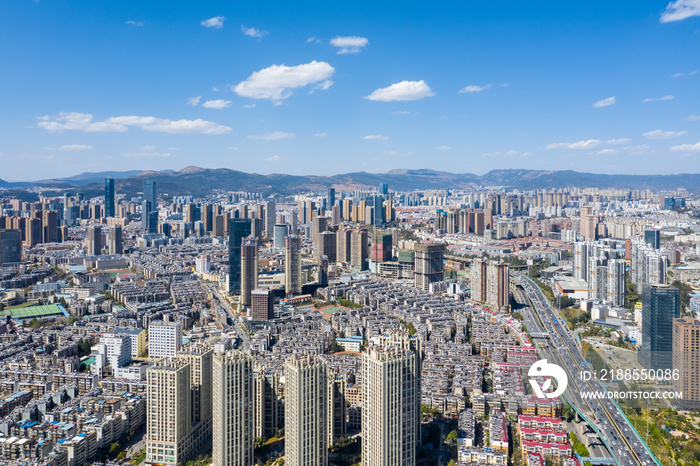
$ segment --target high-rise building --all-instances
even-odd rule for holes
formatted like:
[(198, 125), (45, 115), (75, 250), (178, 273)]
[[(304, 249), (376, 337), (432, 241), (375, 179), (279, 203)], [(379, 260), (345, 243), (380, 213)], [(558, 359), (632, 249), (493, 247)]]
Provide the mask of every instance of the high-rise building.
[(678, 374), (677, 378), (673, 377), (673, 391), (682, 392), (683, 396), (677, 403), (678, 409), (689, 410), (696, 410), (700, 408), (700, 367), (700, 320), (678, 318), (673, 320), (673, 344), (672, 367), (674, 376)]
[(319, 249), (318, 253), (320, 257), (326, 256), (328, 261), (331, 263), (336, 263), (336, 251), (337, 249), (336, 232), (326, 231), (319, 234)]
[(672, 369), (673, 331), (673, 319), (679, 317), (680, 309), (680, 293), (678, 289), (667, 285), (656, 284), (644, 286), (642, 292), (642, 344), (638, 352), (638, 362), (647, 369)]
[(349, 228), (340, 228), (336, 233), (336, 262), (350, 263), (352, 258), (351, 254), (352, 248), (352, 230)]
[(656, 250), (660, 249), (661, 239), (661, 231), (653, 229), (651, 230), (644, 230), (644, 242), (649, 245)]
[(271, 291), (267, 289), (254, 289), (251, 294), (251, 318), (255, 321), (266, 321), (274, 317), (274, 306), (273, 295)]
[(246, 218), (235, 218), (229, 220), (228, 234), (229, 240), (229, 294), (240, 294), (241, 290), (241, 246), (243, 238), (251, 234), (251, 220)]
[(175, 356), (161, 359), (147, 370), (147, 393), (148, 397), (146, 447), (147, 462), (174, 466), (183, 464), (204, 447), (211, 444), (212, 428), (212, 370), (213, 350), (209, 345), (199, 343), (190, 345)]
[(53, 243), (58, 242), (58, 215), (56, 211), (53, 210), (49, 211), (42, 211), (42, 223), (43, 227), (42, 242), (45, 243)]
[(274, 233), (274, 229), (276, 221), (276, 203), (273, 201), (269, 201), (265, 203), (265, 224), (264, 228), (266, 237), (272, 237)]
[(213, 394), (214, 404), (213, 427), (213, 450), (212, 454), (214, 466), (245, 466), (254, 464), (253, 448), (255, 435), (254, 428), (254, 403), (255, 399), (253, 369), (253, 361), (250, 355), (240, 351), (230, 350), (213, 355)]
[(188, 459), (190, 449), (187, 444), (190, 437), (192, 428), (191, 397), (191, 365), (185, 360), (177, 358), (168, 358), (160, 360), (150, 367), (147, 372), (147, 395), (148, 399), (146, 445), (146, 462), (153, 464), (177, 465), (182, 464)]
[(335, 206), (336, 194), (335, 188), (332, 187), (328, 189), (327, 200), (327, 210), (332, 210), (333, 206)]
[(351, 259), (350, 263), (352, 267), (358, 268), (361, 270), (367, 270), (368, 266), (367, 262), (368, 256), (368, 236), (366, 228), (353, 230), (351, 234)]
[(380, 233), (375, 233), (372, 239), (373, 240), (370, 257), (372, 261), (379, 262), (390, 261), (392, 258), (392, 232), (382, 232)]
[(216, 236), (219, 237), (224, 236), (225, 230), (225, 215), (216, 215), (214, 218), (213, 225), (212, 236)]
[(213, 231), (214, 225), (214, 219), (212, 205), (210, 204), (204, 204), (200, 206), (201, 210), (201, 215), (204, 226), (205, 232), (209, 232)]
[(312, 246), (314, 250), (314, 255), (318, 258), (318, 252), (320, 249), (320, 234), (328, 230), (328, 217), (324, 217), (318, 216), (313, 220), (312, 225)]
[(295, 295), (301, 293), (302, 284), (301, 263), (301, 251), (302, 239), (298, 236), (287, 236), (286, 239), (285, 266), (285, 293)]
[(285, 249), (285, 239), (289, 234), (289, 226), (285, 224), (275, 224), (274, 229), (273, 244), (275, 249), (280, 250), (280, 251)]
[(150, 201), (150, 208), (156, 211), (158, 210), (156, 182), (154, 181), (147, 180), (143, 182), (143, 200)]
[(395, 347), (372, 347), (362, 355), (362, 464), (369, 466), (402, 465), (416, 465), (416, 451), (420, 438), (420, 359), (414, 351)]
[(352, 212), (352, 200), (350, 199), (343, 199), (342, 208), (342, 217), (344, 221), (348, 222), (353, 221)]
[(99, 345), (104, 346), (106, 355), (107, 365), (111, 366), (113, 369), (128, 366), (132, 359), (132, 350), (131, 345), (132, 341), (130, 336), (125, 334), (105, 333), (100, 338)]
[(443, 262), (444, 256), (444, 244), (417, 244), (414, 246), (415, 254), (415, 274), (414, 278), (416, 287), (428, 292), (430, 284), (444, 280), (444, 266)]
[(241, 306), (248, 308), (252, 302), (252, 291), (258, 288), (258, 238), (247, 237), (242, 240), (241, 251)]
[(509, 307), (509, 268), (508, 264), (502, 263), (490, 262), (487, 268), (487, 279), (486, 304), (503, 311), (507, 311)]
[(325, 363), (314, 355), (304, 355), (298, 354), (287, 358), (284, 365), (285, 387), (285, 464), (292, 466), (328, 466), (328, 444), (327, 367)]
[(42, 226), (42, 222), (40, 218), (25, 218), (25, 245), (31, 248), (41, 243), (42, 239), (43, 230)]
[(584, 237), (586, 241), (596, 241), (597, 216), (593, 214), (593, 206), (582, 206), (580, 209), (580, 227), (581, 233)]
[(471, 265), (471, 300), (481, 302), (499, 310), (507, 311), (509, 304), (509, 268), (507, 264), (483, 259), (474, 259)]
[(174, 356), (179, 352), (182, 345), (182, 324), (179, 322), (170, 322), (154, 321), (149, 325), (148, 330), (149, 341), (148, 345), (149, 357), (163, 357)]
[(574, 245), (573, 268), (573, 274), (575, 278), (582, 280), (588, 280), (588, 275), (587, 265), (588, 261), (590, 242), (576, 242)]
[(607, 272), (607, 284), (606, 288), (607, 294), (606, 301), (612, 305), (618, 307), (623, 307), (625, 303), (625, 293), (626, 289), (625, 276), (626, 264), (624, 260), (616, 259), (608, 261)]
[[(113, 177), (109, 177), (105, 179), (105, 206), (104, 213), (105, 217), (115, 217), (115, 211), (116, 207), (115, 200), (115, 185)], [(64, 206), (65, 209), (65, 203)]]
[(100, 226), (92, 226), (88, 228), (87, 234), (87, 252), (88, 256), (97, 256), (101, 254), (101, 250), (102, 246), (101, 244), (102, 238), (102, 231)]
[(263, 437), (268, 438), (273, 436), (283, 424), (283, 410), (281, 382), (282, 376), (282, 371), (276, 368), (261, 366), (255, 370), (255, 437)]
[(21, 260), (21, 231), (18, 229), (0, 229), (0, 266), (11, 264), (18, 264)]

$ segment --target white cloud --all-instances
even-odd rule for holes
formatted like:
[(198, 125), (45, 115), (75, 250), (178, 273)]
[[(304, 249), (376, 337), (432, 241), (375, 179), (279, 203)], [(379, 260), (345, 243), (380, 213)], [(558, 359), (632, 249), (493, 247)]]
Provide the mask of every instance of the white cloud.
[(320, 132), (322, 133), (317, 133), (313, 136), (317, 137), (322, 138), (328, 137), (328, 134), (324, 132)]
[(690, 116), (686, 117), (686, 120), (691, 121), (696, 121), (700, 120), (700, 115), (696, 115), (692, 114), (694, 115), (688, 115)]
[(685, 144), (673, 146), (669, 149), (672, 151), (695, 152), (700, 152), (700, 142), (693, 144)]
[[(253, 73), (245, 80), (236, 85), (233, 89), (240, 96), (258, 99), (267, 99), (278, 101), (290, 97), (293, 89), (304, 87), (310, 84), (326, 81), (334, 74), (334, 68), (326, 62), (312, 62), (295, 66), (274, 65)], [(326, 88), (330, 86), (331, 81)]]
[(585, 140), (572, 143), (553, 143), (546, 146), (546, 149), (551, 150), (556, 149), (577, 150), (588, 149), (592, 149), (597, 147), (601, 144), (600, 140), (589, 139), (591, 140)]
[(677, 0), (669, 3), (660, 18), (660, 23), (665, 23), (683, 20), (695, 16), (700, 16), (700, 0)]
[(606, 98), (599, 101), (593, 104), (593, 107), (596, 108), (604, 107), (612, 105), (616, 103), (616, 99), (615, 96), (611, 96), (613, 97)]
[(201, 22), (200, 25), (204, 27), (211, 28), (221, 29), (226, 18), (223, 16), (216, 16)]
[(140, 21), (127, 20), (125, 24), (130, 25), (132, 25), (138, 27), (143, 27), (144, 25), (144, 23)]
[(686, 134), (688, 132), (684, 130), (682, 131), (663, 131), (658, 129), (644, 133), (643, 132), (643, 136), (649, 139), (668, 139), (678, 137)]
[(699, 70), (694, 70), (687, 73), (680, 72), (672, 74), (671, 77), (674, 78), (678, 78), (688, 76), (693, 76), (697, 74), (698, 74)]
[(57, 116), (52, 118), (48, 116), (41, 117), (37, 126), (51, 132), (60, 132), (66, 130), (78, 130), (88, 132), (123, 132), (127, 130), (126, 126), (120, 124), (103, 122), (93, 122), (93, 115), (76, 112), (62, 112)]
[(363, 137), (363, 140), (386, 140), (390, 139), (386, 136), (380, 134), (376, 134), (374, 135), (367, 135)]
[(339, 48), (336, 54), (355, 54), (360, 52), (363, 48), (367, 46), (369, 42), (367, 38), (354, 36), (347, 36), (345, 37), (336, 37), (330, 40), (330, 45)]
[(270, 132), (262, 134), (248, 136), (249, 139), (270, 140), (277, 140), (289, 138), (296, 136), (294, 133), (283, 132), (279, 131), (273, 131), (275, 132)]
[(243, 34), (250, 37), (261, 38), (267, 35), (268, 33), (267, 31), (261, 30), (254, 27), (246, 28), (248, 27), (242, 26), (241, 25), (241, 30)]
[(670, 95), (667, 95), (662, 97), (656, 98), (647, 98), (642, 101), (644, 103), (646, 103), (656, 101), (666, 101), (674, 99), (674, 96)]
[(60, 150), (65, 151), (74, 151), (87, 150), (91, 150), (94, 148), (93, 147), (89, 145), (77, 144), (73, 144), (69, 145), (64, 145), (60, 147)]
[(619, 151), (614, 149), (606, 148), (607, 149), (603, 149), (597, 152), (598, 155), (614, 155), (619, 153)]
[(626, 144), (631, 142), (631, 139), (629, 138), (614, 138), (616, 139), (612, 139), (605, 141), (608, 144), (614, 144), (612, 145), (621, 144)]
[(140, 127), (147, 131), (175, 133), (223, 134), (232, 131), (230, 127), (204, 120), (173, 120), (156, 118), (151, 116), (126, 116), (112, 117), (100, 122), (93, 121), (93, 115), (74, 112), (64, 112), (53, 118), (47, 116), (40, 118), (39, 127), (51, 132), (60, 132), (66, 130), (75, 130), (89, 132), (122, 132), (127, 131), (128, 127)]
[(268, 157), (263, 160), (266, 162), (274, 162), (281, 161), (284, 159), (278, 155), (273, 155), (275, 156)]
[(140, 147), (140, 151), (156, 151), (157, 149), (157, 147), (153, 145), (145, 145)]
[(232, 101), (221, 99), (215, 99), (217, 100), (212, 100), (204, 102), (201, 106), (205, 108), (221, 110), (221, 109), (228, 108), (231, 102)]
[(163, 153), (159, 152), (131, 152), (133, 153), (128, 153), (122, 154), (126, 157), (142, 158), (153, 157), (161, 157), (165, 158), (173, 156), (172, 155), (172, 154), (168, 152)]
[(197, 97), (192, 97), (188, 99), (187, 104), (193, 106), (197, 106), (199, 103), (201, 99), (201, 96), (195, 96)]
[(409, 101), (422, 99), (422, 98), (434, 96), (434, 94), (424, 80), (419, 81), (403, 81), (384, 88), (380, 88), (371, 93), (369, 96), (365, 96), (365, 99), (376, 101)]
[(451, 146), (443, 145), (441, 146), (436, 147), (436, 150), (445, 151), (451, 150), (452, 148)]
[(404, 110), (399, 110), (401, 111), (395, 111), (391, 113), (394, 115), (407, 115), (412, 113), (412, 112)]
[(488, 84), (483, 86), (473, 85), (469, 85), (457, 92), (461, 93), (472, 93), (479, 92), (492, 88), (492, 84)]

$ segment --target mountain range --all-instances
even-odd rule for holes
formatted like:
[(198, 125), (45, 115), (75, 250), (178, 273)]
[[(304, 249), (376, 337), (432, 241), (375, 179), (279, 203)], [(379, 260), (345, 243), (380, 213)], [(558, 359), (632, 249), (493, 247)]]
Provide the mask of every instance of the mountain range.
[(458, 174), (428, 169), (399, 169), (381, 173), (358, 172), (327, 176), (274, 174), (264, 175), (237, 171), (225, 168), (211, 169), (191, 166), (178, 171), (169, 170), (159, 171), (119, 171), (89, 172), (69, 177), (17, 183), (0, 180), (0, 188), (11, 189), (21, 189), (41, 187), (49, 191), (77, 190), (88, 195), (98, 195), (103, 189), (104, 178), (113, 176), (118, 191), (132, 196), (141, 191), (144, 179), (156, 181), (160, 193), (200, 196), (208, 194), (213, 190), (240, 191), (258, 191), (267, 194), (290, 194), (311, 191), (322, 191), (332, 186), (339, 190), (372, 188), (382, 183), (389, 183), (390, 189), (401, 191), (432, 189), (459, 189), (483, 187), (501, 187), (521, 190), (578, 187), (632, 189), (673, 190), (681, 187), (696, 192), (700, 187), (700, 174), (654, 175), (610, 175), (568, 171), (553, 171), (521, 169), (493, 170), (481, 176), (469, 173)]

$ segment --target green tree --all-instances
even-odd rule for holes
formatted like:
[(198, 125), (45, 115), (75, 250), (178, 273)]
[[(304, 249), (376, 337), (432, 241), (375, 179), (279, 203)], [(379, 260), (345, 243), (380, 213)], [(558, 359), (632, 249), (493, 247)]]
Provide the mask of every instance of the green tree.
[(453, 430), (448, 433), (448, 434), (445, 439), (445, 443), (451, 446), (455, 446), (457, 442), (457, 430)]
[(109, 455), (113, 455), (121, 449), (121, 446), (119, 442), (115, 442), (111, 444), (109, 448)]

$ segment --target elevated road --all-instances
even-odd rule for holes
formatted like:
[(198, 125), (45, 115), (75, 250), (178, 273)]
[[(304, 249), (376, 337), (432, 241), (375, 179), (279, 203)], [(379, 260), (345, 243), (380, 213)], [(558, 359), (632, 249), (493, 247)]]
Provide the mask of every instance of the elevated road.
[(569, 385), (564, 395), (577, 410), (594, 428), (615, 458), (616, 462), (621, 466), (642, 465), (651, 466), (660, 464), (648, 447), (631, 425), (614, 400), (606, 398), (582, 398), (581, 393), (586, 392), (590, 394), (608, 392), (590, 370), (590, 366), (583, 358), (570, 333), (537, 285), (527, 277), (517, 273), (512, 273), (512, 280), (521, 287), (542, 321), (546, 332), (551, 335), (549, 348), (556, 354), (553, 362), (564, 368), (569, 378)]

